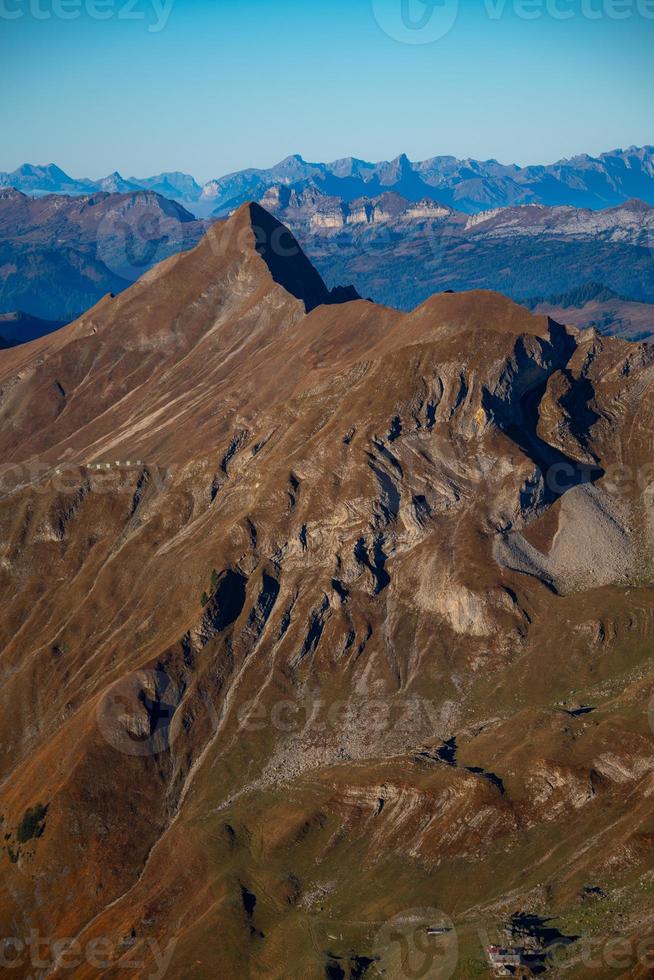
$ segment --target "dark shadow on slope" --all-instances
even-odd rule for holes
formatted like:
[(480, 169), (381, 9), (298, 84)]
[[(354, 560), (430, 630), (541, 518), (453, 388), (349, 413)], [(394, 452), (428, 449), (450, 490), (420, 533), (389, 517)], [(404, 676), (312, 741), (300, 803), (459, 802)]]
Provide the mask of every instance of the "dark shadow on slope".
[(251, 935), (255, 936), (262, 939), (265, 938), (264, 933), (254, 926), (254, 914), (257, 901), (256, 895), (250, 891), (247, 887), (241, 884), (241, 899), (245, 916), (250, 928)]
[[(550, 369), (542, 369), (541, 376), (514, 400), (505, 401), (487, 392), (483, 400), (484, 407), (490, 409), (497, 425), (535, 463), (543, 478), (544, 488), (543, 505), (549, 506), (570, 489), (576, 486), (595, 482), (605, 474), (601, 467), (579, 462), (550, 445), (538, 435), (539, 409), (550, 377), (557, 370), (566, 370), (567, 362), (576, 348), (575, 342), (561, 325), (550, 320), (551, 341), (547, 346), (553, 355)], [(584, 435), (590, 425), (596, 420), (596, 416), (588, 404), (592, 393), (581, 386), (575, 396), (576, 407), (583, 409), (581, 416), (571, 430), (583, 445), (585, 441)]]
[(332, 290), (328, 290), (320, 275), (306, 256), (292, 233), (273, 216), (258, 204), (250, 203), (249, 210), (253, 231), (255, 235), (257, 252), (265, 262), (274, 280), (292, 295), (303, 301), (307, 313), (320, 305), (339, 304), (361, 298), (354, 287), (337, 287)]
[(246, 577), (240, 573), (229, 569), (224, 572), (220, 578), (215, 592), (209, 603), (207, 611), (213, 626), (218, 632), (223, 631), (237, 619), (241, 612), (245, 603), (246, 593)]
[(383, 549), (383, 536), (378, 536), (373, 543), (372, 555), (370, 554), (364, 538), (358, 539), (355, 546), (354, 553), (355, 558), (359, 564), (367, 568), (371, 573), (375, 582), (374, 594), (376, 595), (383, 591), (391, 581), (390, 576), (385, 568), (387, 556)]
[(307, 654), (315, 652), (321, 639), (325, 624), (327, 611), (329, 610), (329, 599), (325, 595), (319, 608), (315, 609), (311, 614), (308, 632), (307, 632), (300, 655), (300, 659), (303, 659)]
[(256, 640), (260, 637), (273, 609), (280, 591), (280, 584), (275, 578), (264, 572), (262, 578), (261, 590), (248, 618), (247, 628)]
[(605, 474), (601, 467), (579, 462), (551, 446), (537, 435), (537, 428), (539, 416), (539, 407), (547, 385), (546, 381), (526, 393), (521, 401), (523, 425), (508, 425), (505, 431), (522, 450), (533, 459), (543, 476), (545, 488), (544, 503), (550, 505), (566, 492), (576, 486), (595, 482)]
[(469, 766), (461, 765), (457, 759), (458, 746), (456, 735), (445, 742), (434, 752), (424, 750), (418, 753), (417, 760), (424, 760), (428, 763), (434, 762), (443, 763), (453, 768), (459, 768), (474, 775), (478, 775), (490, 782), (501, 794), (505, 795), (505, 787), (502, 779), (494, 773), (477, 766)]
[(570, 417), (570, 426), (573, 434), (584, 448), (588, 449), (588, 433), (599, 417), (591, 405), (595, 395), (593, 386), (589, 379), (585, 378), (574, 379), (569, 371), (565, 373), (571, 385), (569, 391), (561, 398), (560, 403)]
[(558, 928), (551, 925), (552, 920), (532, 913), (519, 912), (512, 915), (506, 931), (510, 941), (523, 951), (522, 956), (524, 964), (531, 975), (538, 976), (548, 972), (553, 961), (559, 951), (579, 940), (580, 936), (563, 934)]

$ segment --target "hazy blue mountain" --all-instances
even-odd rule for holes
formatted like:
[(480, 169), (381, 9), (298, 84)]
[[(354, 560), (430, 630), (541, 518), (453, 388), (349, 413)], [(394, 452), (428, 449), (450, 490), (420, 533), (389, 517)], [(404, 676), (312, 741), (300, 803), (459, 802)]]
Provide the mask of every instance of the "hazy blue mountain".
[(11, 187), (33, 197), (39, 197), (48, 194), (87, 195), (97, 191), (109, 193), (129, 193), (143, 189), (152, 191), (160, 195), (179, 202), (193, 202), (200, 197), (202, 190), (192, 176), (179, 172), (171, 172), (145, 178), (124, 178), (117, 170), (101, 179), (73, 178), (55, 164), (40, 166), (25, 164), (11, 172), (0, 172), (0, 187)]
[(105, 178), (102, 178), (95, 183), (93, 189), (107, 193), (114, 194), (128, 193), (140, 190), (139, 185), (131, 181), (125, 180), (116, 170)]
[(129, 182), (133, 184), (152, 191), (168, 198), (184, 202), (193, 202), (201, 196), (202, 188), (191, 175), (178, 171), (165, 172), (155, 176), (144, 178), (130, 177)]
[(318, 186), (323, 193), (349, 203), (360, 197), (371, 198), (391, 189), (409, 201), (432, 199), (471, 215), (487, 209), (524, 204), (566, 205), (596, 210), (620, 204), (635, 197), (654, 205), (654, 146), (613, 151), (594, 157), (583, 155), (546, 166), (519, 167), (493, 161), (460, 160), (451, 156), (439, 156), (413, 163), (403, 154), (391, 161), (374, 163), (348, 158), (330, 164), (308, 163), (296, 155), (267, 170), (245, 170), (208, 182), (203, 189), (198, 208), (205, 209), (212, 202), (214, 215), (225, 215), (247, 199), (259, 199), (268, 187), (285, 183), (301, 191), (310, 183)]
[(82, 179), (78, 180), (71, 177), (55, 164), (41, 165), (24, 164), (11, 172), (0, 172), (0, 187), (11, 187), (33, 196), (37, 196), (49, 193), (81, 194), (87, 193), (94, 188), (91, 181)]
[(551, 164), (521, 167), (496, 161), (461, 160), (448, 154), (412, 163), (404, 153), (392, 160), (375, 163), (349, 157), (326, 163), (310, 163), (295, 153), (269, 168), (249, 168), (209, 180), (202, 188), (191, 175), (171, 171), (150, 177), (124, 179), (118, 172), (100, 180), (74, 179), (53, 164), (44, 167), (26, 164), (11, 173), (0, 173), (0, 186), (12, 186), (35, 197), (47, 193), (86, 194), (98, 189), (124, 193), (140, 186), (182, 203), (199, 217), (227, 215), (245, 201), (260, 199), (271, 186), (283, 184), (302, 190), (310, 183), (320, 188), (321, 192), (349, 203), (360, 197), (371, 198), (391, 189), (409, 201), (435, 200), (469, 214), (494, 208), (525, 204), (566, 205), (597, 210), (638, 198), (654, 205), (654, 146), (613, 150), (595, 157), (585, 154)]

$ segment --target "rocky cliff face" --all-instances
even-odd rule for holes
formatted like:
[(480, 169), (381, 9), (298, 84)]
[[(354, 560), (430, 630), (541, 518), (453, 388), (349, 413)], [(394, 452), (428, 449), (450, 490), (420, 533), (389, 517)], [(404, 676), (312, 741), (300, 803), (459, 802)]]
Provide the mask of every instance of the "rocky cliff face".
[[(598, 211), (577, 208), (528, 205), (495, 209), (471, 216), (427, 198), (413, 203), (393, 192), (349, 201), (323, 193), (317, 185), (302, 188), (279, 185), (267, 190), (260, 202), (291, 228), (328, 282), (338, 282), (347, 274), (361, 294), (402, 309), (411, 309), (440, 289), (497, 288), (521, 302), (535, 296), (563, 294), (588, 282), (599, 282), (632, 301), (654, 302), (654, 268), (652, 247), (654, 240), (654, 207), (639, 201), (630, 201), (620, 206)], [(639, 336), (651, 336), (654, 329), (652, 310), (644, 312), (645, 327), (638, 330)], [(591, 317), (600, 329), (604, 330), (604, 319)], [(633, 333), (628, 322), (623, 328), (626, 338)], [(614, 331), (623, 329), (613, 317)]]
[(626, 241), (649, 248), (654, 239), (654, 208), (641, 201), (635, 200), (620, 206), (599, 211), (566, 207), (547, 208), (539, 205), (527, 205), (516, 208), (498, 209), (473, 215), (466, 222), (466, 232), (474, 228), (477, 234), (497, 238), (530, 235), (540, 238), (547, 235), (570, 239), (594, 236), (600, 236), (614, 242)]
[[(2, 850), (0, 908), (3, 936), (44, 937), (38, 977), (98, 976), (88, 950), (102, 948), (103, 976), (148, 976), (166, 962), (166, 977), (369, 975), (394, 963), (388, 923), (409, 909), (438, 909), (454, 920), (459, 976), (484, 969), (483, 934), (496, 932), (516, 910), (558, 918), (566, 935), (644, 937), (648, 929), (654, 751), (646, 707), (654, 690), (651, 662), (653, 355), (649, 348), (563, 327), (492, 293), (442, 294), (406, 315), (327, 290), (287, 231), (255, 205), (211, 229), (194, 250), (163, 262), (117, 298), (107, 298), (73, 324), (30, 345), (0, 353), (2, 675), (0, 725)], [(568, 976), (583, 976), (584, 967), (571, 944)], [(593, 916), (586, 916), (585, 887), (597, 889)], [(16, 977), (36, 970), (26, 954), (17, 964)]]
[(348, 226), (385, 225), (397, 222), (414, 222), (431, 220), (457, 219), (452, 210), (428, 199), (413, 203), (394, 193), (386, 193), (374, 199), (360, 198), (348, 203), (338, 198), (325, 195), (315, 186), (299, 191), (280, 184), (268, 189), (261, 199), (260, 205), (283, 218), (290, 226), (309, 230), (330, 229), (342, 229)]

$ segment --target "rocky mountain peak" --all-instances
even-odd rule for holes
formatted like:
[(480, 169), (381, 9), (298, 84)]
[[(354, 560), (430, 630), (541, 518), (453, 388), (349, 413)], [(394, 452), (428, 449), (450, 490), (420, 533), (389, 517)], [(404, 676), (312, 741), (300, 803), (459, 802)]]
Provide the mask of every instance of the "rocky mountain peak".
[[(108, 296), (76, 322), (29, 345), (0, 352), (1, 558), (0, 764), (3, 768), (0, 927), (8, 937), (25, 921), (38, 937), (76, 936), (59, 949), (105, 951), (112, 977), (138, 952), (138, 975), (155, 975), (155, 956), (171, 936), (169, 976), (234, 977), (280, 975), (280, 947), (291, 948), (297, 976), (358, 976), (379, 957), (381, 934), (407, 935), (406, 909), (429, 909), (418, 925), (448, 939), (433, 898), (464, 927), (499, 940), (509, 919), (516, 944), (546, 916), (574, 935), (609, 891), (636, 929), (650, 915), (652, 749), (644, 711), (654, 685), (651, 660), (652, 494), (650, 464), (654, 393), (653, 350), (569, 329), (489, 291), (442, 293), (408, 314), (364, 302), (310, 306), (325, 290), (279, 222), (256, 204), (245, 204), (186, 254), (169, 257), (117, 297)], [(480, 949), (473, 966), (474, 975), (487, 975)], [(525, 854), (543, 884), (525, 873)]]
[(306, 256), (293, 234), (271, 214), (257, 203), (250, 202), (241, 206), (223, 225), (211, 230), (209, 237), (224, 240), (236, 239), (242, 243), (246, 241), (263, 262), (272, 279), (288, 293), (302, 301), (307, 312), (320, 305), (359, 298), (354, 289), (329, 291), (318, 272)]

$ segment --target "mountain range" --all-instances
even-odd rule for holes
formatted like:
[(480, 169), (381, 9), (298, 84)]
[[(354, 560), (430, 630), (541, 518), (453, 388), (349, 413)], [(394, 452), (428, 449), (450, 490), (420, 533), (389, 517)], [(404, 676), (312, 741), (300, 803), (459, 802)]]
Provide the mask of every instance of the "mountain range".
[(328, 163), (309, 163), (296, 153), (270, 168), (241, 170), (200, 184), (188, 174), (170, 172), (147, 178), (123, 177), (116, 172), (100, 180), (72, 178), (54, 164), (39, 166), (24, 164), (13, 171), (0, 173), (0, 186), (10, 186), (34, 196), (48, 193), (87, 194), (97, 191), (122, 192), (147, 189), (178, 201), (199, 217), (227, 215), (245, 201), (260, 199), (271, 185), (285, 184), (301, 191), (311, 184), (323, 193), (349, 202), (361, 197), (371, 198), (392, 190), (412, 202), (427, 198), (472, 215), (487, 209), (525, 204), (538, 204), (603, 209), (637, 197), (654, 205), (654, 146), (612, 150), (595, 157), (584, 154), (552, 164), (521, 167), (494, 161), (460, 160), (452, 156), (439, 156), (412, 163), (404, 153), (393, 160), (374, 163), (350, 157)]
[[(339, 280), (339, 272), (353, 272), (362, 293), (399, 306), (402, 277), (389, 274), (386, 292), (379, 289), (388, 271), (383, 256), (390, 241), (402, 244), (394, 253), (418, 252), (425, 241), (445, 265), (439, 282), (426, 262), (419, 265), (420, 275), (411, 277), (409, 308), (438, 286), (453, 284), (466, 289), (480, 272), (479, 253), (471, 243), (493, 240), (501, 276), (488, 270), (478, 283), (483, 288), (500, 288), (516, 293), (507, 279), (505, 257), (496, 248), (501, 241), (513, 251), (517, 240), (535, 240), (542, 249), (546, 240), (568, 241), (572, 253), (583, 240), (602, 240), (608, 248), (607, 262), (596, 265), (607, 281), (616, 281), (621, 253), (626, 249), (625, 266), (631, 274), (638, 267), (630, 248), (645, 250), (646, 263), (654, 237), (654, 210), (640, 201), (599, 212), (583, 209), (528, 206), (493, 210), (471, 217), (426, 199), (413, 204), (394, 193), (348, 203), (325, 195), (311, 187), (299, 192), (283, 184), (267, 189), (261, 203), (290, 226), (328, 278)], [(110, 292), (118, 292), (163, 257), (194, 246), (208, 227), (175, 203), (154, 192), (131, 191), (121, 195), (104, 192), (72, 198), (64, 195), (33, 198), (11, 189), (0, 191), (0, 252), (8, 259), (0, 274), (0, 296), (4, 307), (19, 306), (32, 311), (0, 313), (0, 342), (9, 345), (29, 341), (60, 327), (65, 319), (40, 319), (38, 315), (72, 317)], [(654, 332), (654, 311), (650, 304), (623, 296), (601, 283), (588, 282), (569, 288), (562, 294), (528, 297), (528, 283), (522, 285), (519, 298), (529, 307), (579, 326), (594, 326), (602, 332), (632, 339), (648, 339)], [(468, 267), (458, 271), (451, 247), (458, 241), (469, 254)], [(622, 278), (622, 285), (635, 294), (641, 285), (632, 274)], [(574, 261), (565, 282), (578, 281), (578, 262)], [(343, 259), (334, 271), (326, 257), (326, 251)], [(368, 253), (375, 253), (368, 276), (362, 273)], [(539, 286), (551, 279), (551, 266), (547, 274), (538, 271)]]
[(159, 261), (197, 243), (206, 226), (178, 204), (150, 191), (111, 194), (103, 192), (73, 197), (51, 194), (35, 198), (13, 189), (0, 190), (0, 312), (21, 311), (35, 317), (69, 322), (109, 292), (118, 293)]
[(280, 185), (268, 189), (260, 202), (290, 227), (328, 282), (352, 281), (360, 293), (377, 301), (409, 311), (438, 290), (495, 289), (521, 301), (535, 295), (557, 295), (597, 280), (622, 296), (645, 303), (654, 302), (654, 207), (636, 199), (602, 211), (532, 204), (493, 210), (471, 216), (426, 199), (412, 203), (392, 192), (347, 203), (311, 188), (300, 191)]
[[(362, 296), (408, 311), (438, 290), (496, 289), (521, 302), (566, 295), (594, 282), (631, 304), (628, 308), (612, 305), (587, 311), (600, 330), (645, 338), (654, 331), (648, 305), (654, 301), (654, 225), (652, 203), (652, 147), (603, 154), (597, 158), (582, 156), (548, 167), (521, 168), (442, 157), (412, 165), (405, 156), (381, 165), (350, 159), (328, 164), (309, 164), (296, 155), (267, 170), (246, 170), (206, 184), (203, 188), (188, 175), (173, 173), (125, 181), (117, 172), (100, 181), (75, 180), (56, 167), (24, 166), (0, 179), (16, 186), (0, 191), (0, 310), (60, 322), (72, 319), (109, 292), (118, 293), (161, 259), (194, 246), (209, 225), (194, 214), (227, 215), (250, 195), (290, 227), (330, 287), (351, 280)], [(483, 205), (525, 199), (560, 203), (524, 203), (480, 209)], [(565, 318), (564, 307), (550, 306), (557, 316)], [(624, 197), (639, 191), (641, 199)]]
[(11, 187), (29, 195), (37, 197), (47, 194), (88, 195), (98, 192), (117, 193), (126, 193), (141, 190), (149, 190), (171, 199), (194, 201), (201, 195), (202, 188), (188, 175), (177, 172), (164, 173), (154, 177), (144, 178), (124, 178), (116, 171), (103, 178), (96, 180), (85, 178), (72, 178), (55, 164), (43, 165), (24, 164), (11, 172), (0, 172), (0, 187)]
[[(603, 211), (534, 205), (498, 209), (472, 216), (429, 200), (410, 202), (393, 192), (347, 203), (310, 187), (301, 192), (282, 184), (269, 187), (259, 203), (290, 227), (330, 287), (351, 280), (361, 296), (409, 311), (437, 290), (497, 289), (519, 301), (559, 296), (593, 281), (641, 307), (631, 327), (628, 313), (593, 317), (600, 329), (619, 329), (627, 336), (654, 334), (654, 320), (647, 304), (654, 302), (654, 207), (635, 200)], [(60, 321), (72, 319), (107, 293), (117, 293), (162, 259), (195, 246), (208, 227), (180, 205), (151, 191), (73, 196), (49, 195), (35, 198), (12, 189), (0, 191), (0, 310)]]
[(12, 976), (35, 976), (25, 949), (38, 936), (39, 977), (211, 979), (221, 976), (357, 980), (406, 975), (406, 950), (432, 950), (441, 976), (488, 977), (492, 945), (517, 947), (525, 970), (579, 980), (615, 975), (607, 944), (620, 943), (620, 976), (641, 980), (651, 975), (637, 953), (652, 936), (654, 854), (651, 642), (654, 535), (651, 452), (654, 417), (654, 348), (560, 325), (493, 292), (440, 293), (407, 314), (357, 298), (352, 289), (330, 290), (289, 232), (256, 203), (211, 226), (193, 249), (168, 257), (115, 297), (107, 296), (76, 321), (37, 341), (0, 352), (0, 595), (4, 612), (0, 625), (0, 932), (14, 938)]

